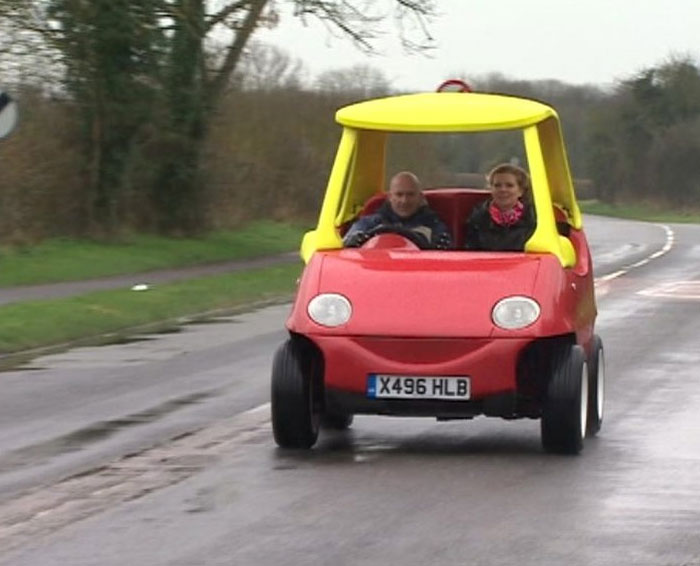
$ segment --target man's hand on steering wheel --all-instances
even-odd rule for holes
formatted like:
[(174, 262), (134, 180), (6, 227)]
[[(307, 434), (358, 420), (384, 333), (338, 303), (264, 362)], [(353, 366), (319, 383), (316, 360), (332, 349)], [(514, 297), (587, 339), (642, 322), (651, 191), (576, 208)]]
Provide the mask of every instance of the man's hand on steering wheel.
[(357, 231), (350, 236), (345, 245), (347, 247), (360, 247), (369, 240), (372, 236), (368, 232), (362, 231)]
[(437, 237), (435, 244), (435, 249), (442, 250), (447, 250), (451, 249), (452, 245), (451, 239), (449, 233), (444, 233)]

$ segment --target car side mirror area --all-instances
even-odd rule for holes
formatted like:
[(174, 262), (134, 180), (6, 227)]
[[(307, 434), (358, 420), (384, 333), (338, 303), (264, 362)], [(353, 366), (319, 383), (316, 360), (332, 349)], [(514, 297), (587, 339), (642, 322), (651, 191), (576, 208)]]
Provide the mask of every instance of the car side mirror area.
[(556, 224), (557, 231), (560, 235), (568, 238), (570, 236), (571, 228), (570, 224), (568, 222), (564, 221), (557, 221)]

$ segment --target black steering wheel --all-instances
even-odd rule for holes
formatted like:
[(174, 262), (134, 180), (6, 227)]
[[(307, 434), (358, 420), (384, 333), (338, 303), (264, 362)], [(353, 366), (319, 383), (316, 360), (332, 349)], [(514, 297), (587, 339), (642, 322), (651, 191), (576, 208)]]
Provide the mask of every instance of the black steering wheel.
[(432, 249), (431, 242), (422, 234), (404, 226), (388, 224), (381, 224), (372, 228), (366, 232), (368, 239), (378, 235), (390, 233), (398, 235), (405, 238), (422, 250)]

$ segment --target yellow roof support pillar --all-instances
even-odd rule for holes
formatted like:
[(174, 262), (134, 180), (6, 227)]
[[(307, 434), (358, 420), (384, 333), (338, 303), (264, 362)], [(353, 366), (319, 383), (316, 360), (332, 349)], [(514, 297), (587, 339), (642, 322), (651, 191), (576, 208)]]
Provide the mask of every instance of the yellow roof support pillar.
[(353, 169), (351, 163), (354, 158), (357, 144), (357, 131), (345, 128), (342, 135), (328, 182), (318, 222), (317, 228), (306, 233), (302, 241), (301, 250), (301, 256), (304, 261), (308, 262), (313, 253), (320, 249), (336, 249), (342, 247), (342, 240), (335, 226), (335, 219), (338, 213), (338, 205), (341, 201), (347, 182), (347, 177)]
[(557, 232), (550, 192), (549, 179), (540, 137), (540, 133), (537, 126), (530, 126), (524, 130), (525, 144), (532, 185), (532, 197), (537, 213), (537, 228), (525, 245), (525, 250), (529, 252), (552, 253), (557, 256), (563, 266), (568, 267), (575, 265), (575, 252), (571, 243), (568, 239), (561, 236)]

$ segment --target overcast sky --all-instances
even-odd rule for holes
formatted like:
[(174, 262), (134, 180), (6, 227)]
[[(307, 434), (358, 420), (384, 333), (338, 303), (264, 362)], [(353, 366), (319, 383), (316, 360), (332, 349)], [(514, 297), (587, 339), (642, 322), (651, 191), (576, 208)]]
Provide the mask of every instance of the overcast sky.
[(436, 0), (441, 15), (432, 20), (430, 30), (436, 41), (436, 47), (430, 56), (408, 55), (401, 49), (391, 22), (387, 21), (385, 41), (377, 44), (384, 56), (369, 56), (361, 53), (348, 42), (332, 36), (319, 23), (303, 27), (298, 19), (286, 17), (275, 30), (260, 30), (256, 38), (282, 47), (289, 55), (300, 58), (313, 76), (326, 69), (340, 69), (359, 63), (367, 63), (383, 71), (395, 88), (403, 90), (432, 90), (444, 79), (459, 75), (468, 77), (497, 72), (516, 79), (554, 79), (573, 84), (593, 83), (604, 86), (632, 75), (639, 70), (662, 63), (674, 55), (689, 55), (700, 62), (700, 0)]

